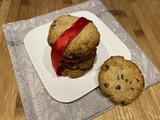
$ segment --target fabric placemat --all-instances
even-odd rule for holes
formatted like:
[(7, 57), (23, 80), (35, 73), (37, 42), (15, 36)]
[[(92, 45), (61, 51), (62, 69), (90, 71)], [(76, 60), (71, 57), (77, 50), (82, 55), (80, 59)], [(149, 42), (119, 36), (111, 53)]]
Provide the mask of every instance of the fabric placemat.
[(105, 23), (119, 38), (128, 47), (131, 52), (131, 60), (137, 64), (141, 70), (144, 76), (145, 80), (145, 89), (159, 82), (160, 80), (160, 73), (157, 69), (134, 41), (127, 33), (118, 22), (107, 9), (100, 0), (89, 0), (89, 1), (59, 10), (43, 15), (33, 18), (16, 22), (8, 23), (3, 25), (3, 29), (11, 58), (20, 94), (26, 117), (27, 120), (51, 120), (55, 119), (60, 120), (78, 120), (91, 119), (115, 106), (115, 104), (109, 101), (109, 99), (101, 94), (98, 87), (86, 95), (79, 99), (73, 102), (69, 103), (62, 103), (55, 100), (49, 95), (42, 83), (28, 55), (24, 46), (24, 39), (28, 32), (39, 26), (52, 21), (61, 15), (66, 14), (70, 14), (74, 12), (85, 10), (93, 13)]

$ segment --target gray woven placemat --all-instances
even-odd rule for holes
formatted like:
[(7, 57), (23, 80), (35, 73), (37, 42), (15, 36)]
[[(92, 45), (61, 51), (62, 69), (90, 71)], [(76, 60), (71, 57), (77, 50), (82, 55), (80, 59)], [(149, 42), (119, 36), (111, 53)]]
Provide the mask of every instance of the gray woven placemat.
[(40, 16), (26, 20), (15, 22), (10, 23), (3, 25), (3, 28), (7, 44), (10, 54), (15, 73), (17, 82), (21, 97), (27, 120), (78, 120), (91, 119), (115, 106), (112, 102), (110, 102), (108, 98), (103, 96), (99, 91), (99, 88), (97, 88), (78, 100), (71, 103), (66, 104), (58, 102), (51, 97), (46, 90), (43, 85), (28, 55), (24, 46), (24, 39), (28, 32), (39, 26), (52, 21), (59, 16), (63, 14), (70, 14), (77, 11), (86, 10), (92, 12), (104, 22), (127, 46), (131, 52), (132, 60), (134, 62), (139, 66), (142, 71), (145, 78), (145, 89), (155, 84), (160, 81), (160, 73), (148, 58), (142, 51), (139, 47), (126, 32), (122, 27), (111, 14), (103, 4), (100, 0), (89, 0), (89, 1), (56, 11)]

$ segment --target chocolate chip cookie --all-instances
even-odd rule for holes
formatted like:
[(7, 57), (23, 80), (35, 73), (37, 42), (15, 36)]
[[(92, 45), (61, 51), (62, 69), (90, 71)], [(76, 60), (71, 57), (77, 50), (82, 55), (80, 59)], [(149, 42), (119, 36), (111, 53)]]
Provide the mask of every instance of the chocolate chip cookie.
[[(81, 58), (86, 57), (91, 54), (90, 53), (95, 51), (97, 46), (99, 45), (100, 39), (100, 35), (96, 27), (93, 23), (94, 22), (89, 22), (78, 35), (67, 45), (63, 53), (63, 57), (66, 58), (71, 58), (69, 59), (76, 58)], [(63, 16), (58, 17), (50, 26), (48, 38), (48, 44), (52, 47), (57, 38), (65, 31), (73, 25), (79, 18), (80, 17), (71, 16), (67, 15), (63, 15)]]
[(129, 104), (130, 103), (136, 99), (140, 94), (142, 91), (144, 87), (144, 78), (141, 72), (141, 71), (136, 64), (129, 60), (125, 60), (124, 57), (120, 56), (111, 56), (110, 58), (105, 61), (101, 67), (100, 71), (98, 76), (100, 89), (102, 93), (110, 98), (110, 100), (118, 104), (125, 105)]

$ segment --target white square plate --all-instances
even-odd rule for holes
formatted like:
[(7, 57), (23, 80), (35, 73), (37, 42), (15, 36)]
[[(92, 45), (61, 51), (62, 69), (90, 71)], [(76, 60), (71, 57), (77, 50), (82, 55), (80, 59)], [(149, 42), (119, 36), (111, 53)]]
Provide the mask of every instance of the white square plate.
[(71, 102), (83, 96), (94, 89), (98, 86), (99, 86), (98, 81), (98, 74), (100, 67), (106, 59), (110, 57), (110, 56), (119, 55), (123, 56), (127, 59), (131, 60), (131, 55), (129, 50), (128, 49), (123, 43), (98, 17), (91, 13), (87, 11), (80, 11), (72, 14), (70, 15), (81, 17), (85, 17), (90, 20), (92, 20), (98, 29), (99, 33), (100, 31), (101, 38), (99, 46), (97, 48), (97, 54), (93, 68), (86, 74), (84, 76), (74, 79), (67, 77), (57, 77), (52, 67), (50, 54), (51, 50), (51, 49), (47, 42), (47, 38), (49, 29), (49, 27), (52, 22), (43, 25), (34, 29), (27, 34), (24, 40), (24, 43), (27, 51), (32, 61), (34, 66), (42, 81), (42, 82), (50, 95), (55, 99), (58, 101), (63, 102)]

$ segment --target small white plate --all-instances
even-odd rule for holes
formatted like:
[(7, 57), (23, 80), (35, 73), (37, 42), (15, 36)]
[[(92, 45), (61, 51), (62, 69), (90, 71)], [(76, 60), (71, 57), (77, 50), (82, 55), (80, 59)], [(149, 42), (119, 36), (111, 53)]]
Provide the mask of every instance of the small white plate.
[(121, 41), (98, 17), (91, 13), (87, 11), (82, 11), (71, 14), (72, 15), (81, 17), (85, 17), (88, 19), (92, 20), (94, 24), (95, 24), (99, 31), (101, 36), (101, 40), (99, 45), (97, 48), (97, 54), (93, 68), (86, 74), (84, 76), (74, 79), (67, 77), (57, 77), (52, 67), (50, 55), (51, 49), (48, 44), (47, 41), (48, 32), (51, 22), (36, 28), (28, 33), (25, 38), (24, 41), (25, 46), (28, 53), (32, 61), (34, 66), (42, 81), (45, 87), (51, 96), (58, 101), (63, 102), (71, 102), (83, 96), (94, 89), (98, 86), (99, 86), (98, 81), (98, 74), (100, 66), (102, 65), (105, 60), (111, 56), (118, 55), (124, 56), (125, 58), (130, 60), (131, 56), (130, 52), (126, 46)]

